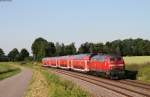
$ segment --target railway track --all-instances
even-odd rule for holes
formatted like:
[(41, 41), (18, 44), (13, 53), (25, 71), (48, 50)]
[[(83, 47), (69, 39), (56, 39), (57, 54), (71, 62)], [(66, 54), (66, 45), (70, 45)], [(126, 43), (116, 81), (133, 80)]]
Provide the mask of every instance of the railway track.
[(130, 80), (125, 80), (132, 83), (135, 83), (143, 85), (150, 86), (150, 84), (149, 83), (145, 83), (140, 81)]
[(136, 81), (128, 80), (121, 80), (118, 82), (126, 84), (133, 86), (138, 87), (145, 89), (150, 90), (150, 85), (149, 84)]
[(122, 81), (116, 81), (105, 79), (100, 78), (89, 75), (85, 75), (80, 73), (67, 71), (61, 70), (55, 70), (55, 72), (63, 74), (69, 76), (85, 81), (90, 83), (104, 88), (112, 91), (113, 92), (120, 94), (123, 96), (128, 97), (150, 97), (150, 89), (149, 89), (150, 87), (145, 85), (145, 84), (134, 83), (133, 85), (133, 82), (125, 80), (126, 81), (120, 80)]

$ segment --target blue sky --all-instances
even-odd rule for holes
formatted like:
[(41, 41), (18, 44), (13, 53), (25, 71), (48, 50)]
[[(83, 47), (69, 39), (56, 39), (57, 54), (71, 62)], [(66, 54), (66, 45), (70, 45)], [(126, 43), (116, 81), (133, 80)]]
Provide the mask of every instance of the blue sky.
[(12, 0), (12, 2), (4, 2), (0, 1), (0, 47), (7, 53), (15, 47), (19, 49), (23, 48), (27, 48), (31, 53), (31, 45), (37, 37), (43, 37), (49, 41), (58, 42), (62, 42), (67, 44), (74, 42), (78, 48), (80, 44), (87, 41), (90, 42), (103, 42), (110, 41), (118, 39), (133, 38), (137, 38), (139, 37), (145, 39), (150, 39), (150, 0)]

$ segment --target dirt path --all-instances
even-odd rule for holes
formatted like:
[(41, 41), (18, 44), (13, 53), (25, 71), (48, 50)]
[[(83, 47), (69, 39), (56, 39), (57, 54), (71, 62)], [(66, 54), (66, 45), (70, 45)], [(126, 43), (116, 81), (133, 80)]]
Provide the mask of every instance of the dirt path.
[(32, 70), (30, 69), (25, 68), (21, 70), (23, 71), (22, 72), (16, 75), (9, 78), (5, 79), (1, 81), (0, 82), (0, 97), (23, 97), (25, 91), (29, 83), (31, 78), (32, 78)]

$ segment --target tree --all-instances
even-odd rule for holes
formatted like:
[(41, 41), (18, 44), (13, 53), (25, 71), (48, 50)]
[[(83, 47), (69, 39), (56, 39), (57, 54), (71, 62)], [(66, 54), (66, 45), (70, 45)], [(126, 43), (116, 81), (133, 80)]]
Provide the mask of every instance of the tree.
[(61, 45), (57, 42), (55, 46), (56, 50), (56, 56), (60, 56), (61, 54), (61, 50), (62, 52), (61, 47)]
[(21, 61), (23, 61), (25, 58), (29, 57), (29, 52), (24, 48), (23, 48), (20, 53), (20, 57), (19, 55)]
[(18, 60), (19, 52), (17, 48), (15, 48), (9, 52), (8, 57), (9, 57), (11, 61), (17, 61)]
[(48, 47), (46, 49), (46, 55), (44, 56), (48, 57), (51, 57), (56, 55), (56, 51), (55, 44), (53, 42), (49, 42), (48, 45)]
[(88, 42), (81, 44), (81, 46), (79, 48), (78, 52), (81, 53), (103, 53), (104, 51), (104, 44), (102, 43), (89, 43)]
[(34, 59), (34, 60), (39, 61), (44, 57), (46, 56), (46, 50), (47, 50), (49, 46), (48, 41), (40, 37), (41, 38), (37, 38), (33, 43), (31, 49), (32, 47), (32, 51)]
[(138, 38), (136, 39), (132, 39), (116, 40), (111, 42), (107, 42), (104, 47), (105, 52), (107, 52), (109, 47), (110, 50), (109, 53), (115, 53), (125, 56), (139, 56), (146, 55), (150, 55), (150, 42), (149, 40), (145, 40)]
[(60, 44), (57, 42), (55, 46), (56, 46), (56, 56), (61, 56), (65, 55), (65, 46), (62, 42), (62, 44)]
[(76, 51), (75, 44), (73, 43), (70, 44), (65, 46), (65, 52), (64, 50), (65, 54), (66, 55), (71, 55), (76, 54)]
[(79, 48), (78, 52), (81, 53), (90, 53), (92, 51), (90, 49), (92, 45), (92, 43), (89, 43), (88, 42), (81, 44), (81, 46)]
[(122, 45), (122, 41), (120, 40), (114, 40), (116, 41), (112, 41), (111, 44), (111, 50), (112, 48), (111, 53), (114, 53), (119, 55), (122, 55), (122, 50), (123, 46)]
[(5, 53), (4, 53), (3, 49), (0, 48), (0, 56), (4, 56)]
[(91, 43), (90, 46), (90, 52), (93, 53), (103, 53), (104, 47), (103, 43)]

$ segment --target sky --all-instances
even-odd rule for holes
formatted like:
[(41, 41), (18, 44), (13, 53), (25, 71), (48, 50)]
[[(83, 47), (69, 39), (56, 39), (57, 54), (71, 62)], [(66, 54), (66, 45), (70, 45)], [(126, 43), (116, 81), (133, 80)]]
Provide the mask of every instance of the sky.
[(48, 41), (57, 42), (68, 44), (75, 41), (75, 44), (78, 48), (82, 43), (86, 42), (95, 42), (93, 43), (101, 42), (105, 43), (107, 41), (112, 41), (117, 39), (136, 38), (150, 39), (150, 0), (5, 0), (0, 0), (0, 47), (4, 50), (6, 54), (14, 48), (18, 48), (20, 50), (23, 48), (25, 48), (31, 52), (31, 46), (34, 40), (39, 37), (42, 37)]

